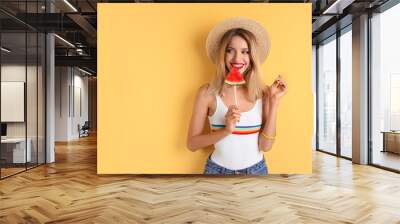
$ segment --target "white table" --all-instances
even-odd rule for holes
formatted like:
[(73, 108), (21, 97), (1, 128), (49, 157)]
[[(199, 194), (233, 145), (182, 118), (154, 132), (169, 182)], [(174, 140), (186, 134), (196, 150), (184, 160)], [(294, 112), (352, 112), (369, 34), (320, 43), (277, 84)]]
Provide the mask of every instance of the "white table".
[[(32, 142), (30, 138), (27, 138), (27, 142), (28, 142), (26, 151), (27, 155), (25, 153), (25, 138), (7, 138), (5, 139), (1, 139), (1, 141), (2, 147), (6, 146), (7, 147), (12, 146), (13, 148), (13, 158), (12, 162), (15, 163), (20, 163), (31, 162), (31, 146)], [(24, 160), (27, 159), (27, 161)]]

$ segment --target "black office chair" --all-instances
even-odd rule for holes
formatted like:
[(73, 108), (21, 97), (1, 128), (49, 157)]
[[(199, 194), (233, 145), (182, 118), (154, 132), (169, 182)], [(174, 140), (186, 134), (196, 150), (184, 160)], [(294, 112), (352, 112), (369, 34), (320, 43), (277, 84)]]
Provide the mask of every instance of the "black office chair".
[(89, 121), (85, 121), (84, 125), (81, 128), (79, 124), (78, 126), (79, 134), (79, 138), (82, 137), (87, 137), (89, 134), (90, 124), (89, 126)]

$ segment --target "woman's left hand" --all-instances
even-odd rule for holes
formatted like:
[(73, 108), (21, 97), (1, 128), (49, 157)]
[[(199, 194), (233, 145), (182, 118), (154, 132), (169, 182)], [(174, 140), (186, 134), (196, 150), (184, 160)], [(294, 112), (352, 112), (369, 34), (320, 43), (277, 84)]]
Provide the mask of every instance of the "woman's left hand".
[(276, 100), (280, 100), (280, 98), (286, 94), (287, 90), (287, 85), (285, 81), (284, 80), (280, 74), (275, 80), (271, 86), (270, 89), (270, 95), (271, 99)]

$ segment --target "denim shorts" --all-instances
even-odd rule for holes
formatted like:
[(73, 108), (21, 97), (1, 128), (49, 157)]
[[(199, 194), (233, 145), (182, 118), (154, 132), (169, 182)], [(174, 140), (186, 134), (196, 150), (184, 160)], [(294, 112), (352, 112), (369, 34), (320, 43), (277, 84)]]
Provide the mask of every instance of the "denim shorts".
[(232, 170), (219, 165), (212, 161), (211, 157), (210, 155), (206, 163), (205, 168), (204, 174), (209, 175), (244, 175), (242, 174), (249, 175), (267, 175), (268, 173), (268, 169), (266, 165), (264, 157), (261, 161), (247, 168), (242, 169), (238, 170)]

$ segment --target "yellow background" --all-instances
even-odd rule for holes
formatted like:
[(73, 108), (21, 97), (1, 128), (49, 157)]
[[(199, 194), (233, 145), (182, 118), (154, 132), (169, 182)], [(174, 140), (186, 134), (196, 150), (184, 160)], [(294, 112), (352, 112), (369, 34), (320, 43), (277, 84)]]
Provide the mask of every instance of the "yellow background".
[(278, 74), (282, 74), (288, 84), (288, 92), (280, 104), (277, 121), (277, 138), (272, 150), (265, 154), (270, 173), (312, 173), (312, 156), (311, 152), (313, 120), (313, 108), (311, 58), (311, 4), (267, 4), (263, 3), (201, 4), (156, 4), (152, 3), (134, 4), (105, 4), (98, 4), (98, 174), (195, 174), (202, 173), (207, 156), (212, 152), (212, 147), (192, 152), (186, 149), (186, 138), (196, 92), (201, 85), (210, 81), (214, 73), (213, 65), (206, 56), (205, 43), (208, 32), (217, 23), (232, 16), (241, 16), (253, 19), (259, 22), (268, 30), (271, 40), (270, 53), (262, 68), (264, 82), (269, 86)]

